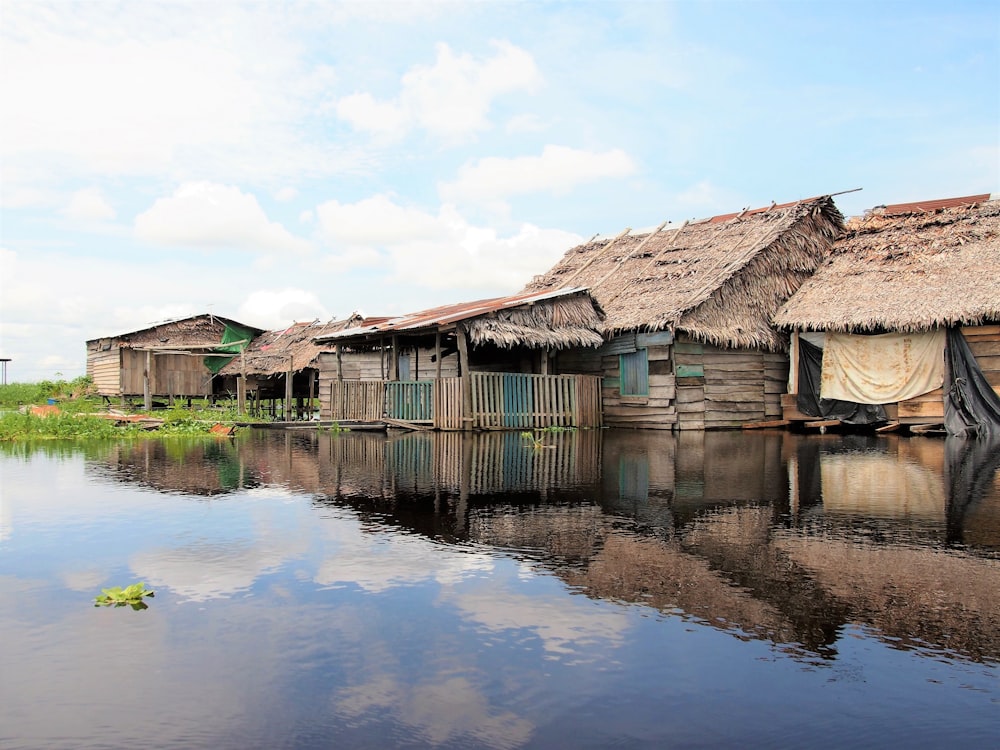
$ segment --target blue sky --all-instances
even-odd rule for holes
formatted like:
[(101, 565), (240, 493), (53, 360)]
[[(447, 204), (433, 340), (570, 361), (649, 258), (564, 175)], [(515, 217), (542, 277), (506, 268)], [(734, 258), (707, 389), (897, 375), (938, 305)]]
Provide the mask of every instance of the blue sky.
[(589, 236), (860, 188), (835, 200), (847, 216), (881, 204), (1000, 191), (1000, 9), (988, 2), (501, 2), (453, 3), (45, 2), (0, 0), (0, 356), (10, 358), (8, 381), (25, 381), (83, 374), (86, 340), (206, 311), (270, 329), (305, 320), (400, 313), (446, 303), (512, 293)]

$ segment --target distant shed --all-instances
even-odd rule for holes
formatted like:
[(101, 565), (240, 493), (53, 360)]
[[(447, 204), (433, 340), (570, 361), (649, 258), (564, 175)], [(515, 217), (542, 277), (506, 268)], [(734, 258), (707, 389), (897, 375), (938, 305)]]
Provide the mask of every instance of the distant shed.
[(91, 339), (86, 342), (86, 373), (93, 381), (98, 394), (107, 398), (127, 399), (141, 397), (148, 403), (155, 397), (176, 398), (208, 397), (217, 392), (214, 382), (217, 370), (262, 330), (216, 315), (205, 314), (180, 319), (164, 321), (136, 331)]
[(787, 419), (802, 420), (828, 416), (845, 421), (887, 421), (907, 425), (939, 425), (945, 420), (945, 349), (948, 330), (960, 332), (986, 384), (1000, 393), (1000, 196), (984, 194), (942, 200), (881, 206), (849, 222), (844, 236), (836, 242), (829, 258), (776, 313), (774, 323), (790, 331), (792, 366), (784, 409)]

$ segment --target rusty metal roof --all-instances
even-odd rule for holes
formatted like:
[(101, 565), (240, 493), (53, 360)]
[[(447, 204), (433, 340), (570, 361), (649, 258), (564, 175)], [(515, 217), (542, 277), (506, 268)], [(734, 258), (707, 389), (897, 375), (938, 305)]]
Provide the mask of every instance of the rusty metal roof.
[(318, 342), (376, 334), (387, 334), (445, 327), (457, 322), (479, 317), (493, 312), (532, 304), (540, 301), (587, 292), (586, 288), (574, 288), (551, 291), (524, 293), (510, 296), (491, 298), (436, 307), (392, 318), (368, 318), (363, 325), (334, 333), (318, 336), (314, 340)]
[(880, 215), (895, 215), (913, 213), (931, 212), (949, 208), (974, 205), (992, 200), (1000, 199), (1000, 195), (986, 193), (962, 197), (877, 206), (869, 212)]

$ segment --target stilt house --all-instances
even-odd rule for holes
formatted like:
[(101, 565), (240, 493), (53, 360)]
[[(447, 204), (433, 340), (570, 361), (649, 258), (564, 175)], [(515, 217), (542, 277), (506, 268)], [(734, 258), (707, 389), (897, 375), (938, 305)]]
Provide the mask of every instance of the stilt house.
[(573, 287), (586, 287), (606, 314), (602, 328), (606, 341), (599, 349), (561, 351), (555, 364), (558, 372), (594, 374), (601, 377), (604, 421), (609, 426), (690, 430), (739, 427), (745, 423), (779, 419), (787, 374), (787, 337), (770, 325), (774, 313), (820, 263), (842, 228), (842, 216), (829, 196), (701, 220), (659, 225), (654, 231), (624, 231), (615, 237), (598, 238), (571, 249), (550, 271), (534, 280), (524, 291), (539, 294)]
[(568, 289), (481, 300), (439, 307), (316, 337), (316, 342), (328, 350), (320, 359), (321, 417), (342, 421), (384, 422), (445, 429), (508, 429), (552, 426), (598, 426), (601, 418), (597, 377), (553, 374), (551, 362), (556, 352), (572, 347), (598, 347), (604, 342), (598, 330), (602, 314), (585, 290)]
[(246, 402), (246, 410), (255, 416), (268, 416), (285, 420), (311, 418), (318, 403), (319, 357), (323, 349), (314, 339), (358, 325), (362, 320), (361, 316), (356, 315), (344, 320), (321, 323), (317, 321), (291, 324), (288, 328), (264, 332), (253, 339), (240, 355), (235, 357), (219, 370), (223, 389), (236, 396), (240, 403)]
[(881, 206), (849, 222), (846, 234), (837, 241), (829, 258), (778, 311), (773, 322), (791, 332), (791, 375), (783, 412), (788, 420), (829, 419), (851, 423), (886, 423), (886, 430), (905, 424), (920, 429), (945, 423), (949, 407), (962, 402), (977, 412), (949, 426), (950, 433), (996, 421), (993, 431), (1000, 432), (1000, 333), (1000, 196), (984, 194), (936, 201)]
[(93, 379), (98, 395), (123, 401), (143, 397), (145, 408), (152, 408), (152, 398), (177, 398), (210, 397), (217, 392), (215, 375), (220, 367), (263, 331), (217, 315), (205, 314), (160, 323), (132, 332), (92, 339), (86, 342), (86, 374)]

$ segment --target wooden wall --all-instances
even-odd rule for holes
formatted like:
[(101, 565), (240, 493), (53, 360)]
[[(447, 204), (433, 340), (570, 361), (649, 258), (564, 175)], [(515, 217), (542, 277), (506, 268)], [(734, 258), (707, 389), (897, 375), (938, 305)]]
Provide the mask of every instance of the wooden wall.
[[(603, 377), (602, 397), (605, 425), (613, 427), (683, 430), (740, 428), (744, 423), (781, 419), (781, 396), (786, 386), (788, 367), (786, 354), (745, 349), (726, 349), (693, 341), (683, 334), (671, 345), (669, 333), (620, 335), (598, 350), (576, 350), (558, 354), (559, 373), (600, 373)], [(647, 352), (649, 379), (648, 395), (643, 396), (622, 396), (618, 356), (643, 347)]]
[[(211, 373), (203, 363), (203, 356), (197, 355), (165, 354), (151, 353), (150, 391), (153, 396), (169, 397), (208, 396), (212, 394)], [(139, 350), (122, 349), (121, 384), (123, 394), (127, 396), (140, 396), (144, 394), (144, 374), (147, 352)]]
[[(598, 349), (576, 349), (558, 353), (556, 361), (557, 371), (566, 374), (597, 374), (602, 376), (602, 400), (604, 425), (611, 427), (675, 430), (677, 420), (675, 378), (671, 361), (671, 333), (661, 332), (648, 334), (627, 334), (616, 337)], [(638, 349), (647, 349), (649, 394), (641, 396), (622, 396), (621, 388), (620, 355), (634, 352)]]
[(120, 396), (121, 360), (121, 350), (116, 347), (106, 351), (88, 351), (87, 360), (87, 374), (92, 380), (98, 394), (104, 396)]
[(738, 428), (747, 423), (780, 419), (782, 414), (781, 398), (786, 389), (788, 374), (788, 357), (785, 353), (748, 349), (729, 349), (693, 341), (682, 334), (674, 346), (677, 392), (678, 430)]

